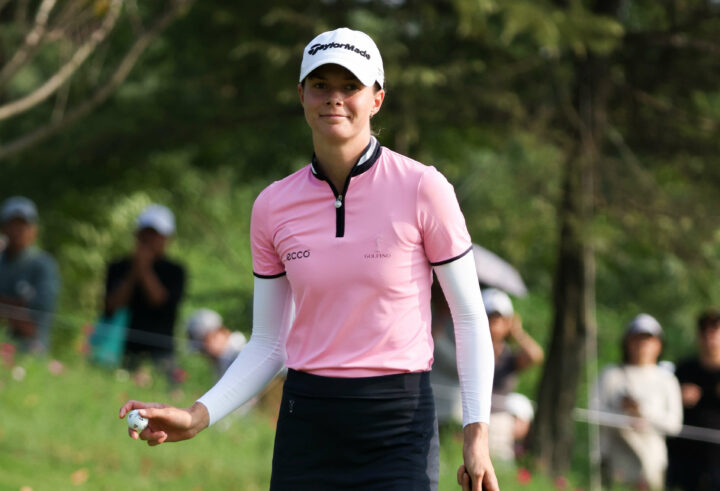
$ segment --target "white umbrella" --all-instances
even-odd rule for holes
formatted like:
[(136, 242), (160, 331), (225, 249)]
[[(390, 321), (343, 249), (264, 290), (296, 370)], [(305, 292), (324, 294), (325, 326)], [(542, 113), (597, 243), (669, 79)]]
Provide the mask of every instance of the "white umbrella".
[(482, 283), (502, 290), (516, 296), (525, 296), (527, 293), (527, 288), (517, 270), (509, 263), (492, 252), (476, 244), (473, 244), (473, 251), (478, 279)]

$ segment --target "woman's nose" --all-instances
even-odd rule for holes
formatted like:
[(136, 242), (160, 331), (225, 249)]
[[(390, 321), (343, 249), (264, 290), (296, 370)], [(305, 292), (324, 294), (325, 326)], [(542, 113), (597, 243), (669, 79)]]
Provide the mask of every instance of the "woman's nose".
[(332, 91), (328, 96), (328, 98), (326, 102), (328, 105), (341, 105), (342, 103), (342, 97), (340, 91)]

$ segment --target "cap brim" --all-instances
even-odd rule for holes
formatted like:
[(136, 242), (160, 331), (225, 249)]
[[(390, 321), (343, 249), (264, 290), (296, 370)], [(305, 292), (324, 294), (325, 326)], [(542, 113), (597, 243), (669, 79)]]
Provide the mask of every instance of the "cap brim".
[(307, 66), (300, 74), (299, 83), (301, 83), (312, 71), (321, 66), (329, 64), (335, 64), (347, 69), (365, 86), (370, 86), (377, 82), (377, 81), (374, 75), (370, 73), (360, 73), (363, 71), (351, 68), (353, 62), (346, 57), (337, 55), (329, 55), (322, 58)]
[(649, 335), (655, 337), (662, 338), (662, 332), (660, 331), (655, 331), (643, 328), (639, 328), (641, 329), (631, 329), (626, 332), (626, 336), (639, 335)]
[(168, 229), (164, 227), (160, 227), (155, 224), (147, 223), (138, 223), (136, 226), (136, 231), (140, 232), (138, 231), (145, 229), (150, 229), (165, 237), (169, 237), (173, 235), (174, 231)]
[(20, 212), (11, 213), (3, 217), (2, 223), (7, 223), (15, 219), (20, 219), (24, 220), (27, 224), (33, 224), (37, 222), (37, 217)]

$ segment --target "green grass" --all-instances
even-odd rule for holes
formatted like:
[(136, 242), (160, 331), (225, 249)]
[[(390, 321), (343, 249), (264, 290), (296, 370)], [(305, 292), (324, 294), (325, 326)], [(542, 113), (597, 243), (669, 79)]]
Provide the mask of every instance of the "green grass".
[[(48, 369), (49, 359), (20, 358), (14, 361), (27, 372), (23, 380), (16, 380), (10, 367), (0, 365), (0, 491), (30, 489), (34, 491), (76, 489), (109, 490), (122, 489), (225, 490), (264, 490), (268, 488), (274, 429), (274, 413), (268, 409), (255, 409), (243, 416), (233, 416), (186, 442), (151, 447), (128, 438), (125, 421), (117, 418), (119, 408), (128, 398), (168, 401), (179, 406), (188, 406), (202, 393), (211, 379), (211, 373), (201, 358), (191, 358), (182, 360), (191, 376), (183, 386), (182, 392), (171, 395), (163, 381), (156, 379), (152, 387), (142, 388), (107, 371), (88, 365), (81, 359), (66, 360), (62, 374), (54, 375)], [(453, 431), (442, 435), (441, 462), (441, 490), (456, 490), (455, 473), (461, 457), (461, 441)], [(517, 482), (514, 469), (498, 467), (502, 490), (553, 489), (547, 480), (535, 475), (531, 483), (524, 485)]]

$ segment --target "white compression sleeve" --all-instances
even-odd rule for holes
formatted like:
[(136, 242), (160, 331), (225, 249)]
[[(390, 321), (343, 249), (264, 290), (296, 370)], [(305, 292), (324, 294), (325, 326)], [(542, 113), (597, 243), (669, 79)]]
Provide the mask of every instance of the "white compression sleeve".
[(262, 390), (283, 366), (286, 358), (285, 343), (293, 315), (293, 305), (290, 285), (286, 275), (270, 279), (254, 278), (253, 319), (252, 335), (248, 343), (222, 377), (208, 392), (198, 399), (208, 409), (211, 425), (224, 417)]
[(457, 364), (461, 390), (463, 413), (463, 426), (477, 422), (489, 423), (494, 369), (494, 354), (487, 316), (484, 307), (477, 277), (473, 254), (471, 252), (456, 260), (436, 267), (434, 270), (449, 306), (454, 324)]

